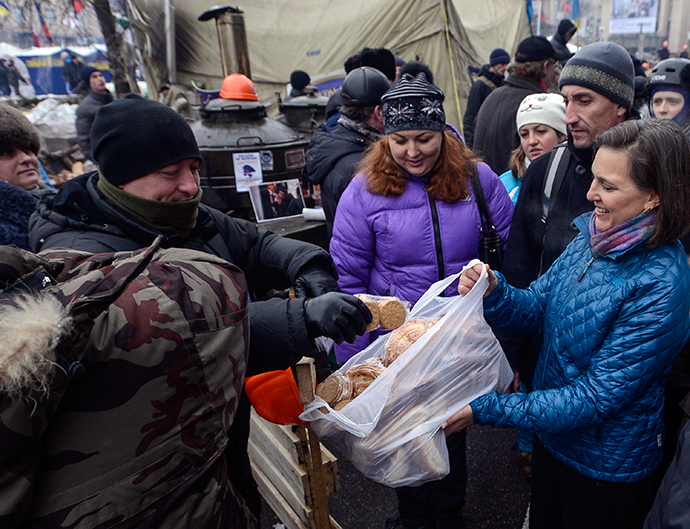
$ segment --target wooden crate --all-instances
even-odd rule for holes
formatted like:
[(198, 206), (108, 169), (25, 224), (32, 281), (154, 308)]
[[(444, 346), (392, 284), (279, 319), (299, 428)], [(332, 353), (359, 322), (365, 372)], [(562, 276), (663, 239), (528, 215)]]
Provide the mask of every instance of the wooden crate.
[[(328, 513), (327, 496), (340, 489), (337, 460), (320, 442), (309, 425), (278, 425), (266, 421), (252, 410), (249, 450), (253, 473), (261, 495), (288, 529), (341, 529)], [(313, 400), (315, 379), (313, 359), (305, 358), (297, 366), (298, 381), (302, 402)]]

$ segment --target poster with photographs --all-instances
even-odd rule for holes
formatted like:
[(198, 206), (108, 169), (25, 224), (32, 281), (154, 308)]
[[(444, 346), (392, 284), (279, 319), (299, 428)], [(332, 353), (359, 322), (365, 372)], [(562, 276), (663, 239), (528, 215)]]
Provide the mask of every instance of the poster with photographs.
[(250, 196), (255, 215), (258, 222), (262, 222), (279, 218), (301, 216), (305, 206), (301, 187), (298, 178), (281, 182), (267, 183), (248, 186)]

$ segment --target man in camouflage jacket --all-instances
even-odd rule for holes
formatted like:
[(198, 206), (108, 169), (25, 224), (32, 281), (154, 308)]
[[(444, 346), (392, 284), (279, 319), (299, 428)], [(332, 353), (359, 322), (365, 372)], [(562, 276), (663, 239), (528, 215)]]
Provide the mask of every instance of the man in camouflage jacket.
[[(153, 247), (129, 253), (93, 255), (69, 250), (48, 250), (39, 257), (9, 246), (0, 250), (0, 335), (4, 344), (0, 359), (0, 528), (64, 527), (81, 528), (168, 527), (241, 528), (258, 526), (251, 513), (226, 477), (230, 427), (238, 407), (248, 356), (247, 284), (238, 267), (206, 253), (180, 249), (157, 250), (160, 238)], [(25, 275), (11, 286), (11, 279)], [(21, 293), (34, 290), (29, 297)]]
[[(248, 309), (251, 335), (247, 375), (287, 368), (305, 355), (312, 354), (311, 341), (318, 336), (328, 336), (337, 342), (354, 341), (356, 334), (362, 334), (371, 315), (360, 299), (338, 292), (335, 267), (329, 254), (319, 247), (260, 230), (252, 223), (230, 217), (201, 203), (198, 168), (201, 158), (196, 141), (187, 122), (171, 109), (157, 102), (131, 95), (100, 108), (91, 132), (94, 156), (99, 164), (99, 171), (80, 176), (66, 183), (57, 195), (42, 202), (30, 221), (30, 242), (34, 251), (60, 247), (93, 252), (133, 251), (148, 245), (158, 236), (163, 236), (163, 246), (194, 249), (218, 256), (238, 266), (246, 275), (251, 299), (258, 300), (272, 289), (282, 290), (294, 285), (298, 299), (273, 299), (251, 302)], [(259, 516), (261, 503), (251, 472), (247, 452), (249, 429), (249, 402), (243, 393), (232, 427), (228, 451), (233, 454), (228, 467), (229, 478), (255, 514)]]

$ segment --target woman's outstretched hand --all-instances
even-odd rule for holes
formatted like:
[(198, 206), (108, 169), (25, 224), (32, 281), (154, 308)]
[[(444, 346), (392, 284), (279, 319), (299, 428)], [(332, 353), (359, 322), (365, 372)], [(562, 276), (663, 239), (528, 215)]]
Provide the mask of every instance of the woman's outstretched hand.
[[(480, 278), (482, 265), (478, 264), (470, 268), (469, 268), (463, 272), (459, 279), (458, 292), (462, 295), (466, 295), (473, 287)], [(484, 264), (488, 273), (489, 286), (483, 297), (486, 297), (491, 294), (496, 287), (498, 283), (496, 275), (491, 269), (488, 264)]]
[(441, 425), (441, 429), (445, 430), (446, 436), (448, 436), (453, 433), (460, 431), (474, 424), (472, 408), (468, 405), (467, 405), (447, 420)]

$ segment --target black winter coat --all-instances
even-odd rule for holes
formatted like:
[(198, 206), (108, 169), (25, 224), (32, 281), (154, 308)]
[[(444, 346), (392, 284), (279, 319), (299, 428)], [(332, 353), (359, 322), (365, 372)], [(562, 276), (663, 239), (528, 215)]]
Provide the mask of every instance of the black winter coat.
[(28, 238), (29, 224), (29, 218), (34, 211), (37, 200), (34, 195), (12, 184), (0, 180), (0, 245), (8, 245), (13, 244), (25, 250), (30, 250)]
[[(300, 268), (311, 262), (319, 262), (337, 278), (337, 273), (329, 254), (318, 246), (282, 237), (271, 232), (260, 230), (253, 223), (230, 217), (201, 203), (196, 226), (186, 238), (179, 236), (168, 236), (163, 246), (187, 248), (206, 252), (220, 257), (238, 266), (246, 275), (252, 298), (259, 299), (272, 289), (286, 289), (293, 284)], [(46, 248), (63, 247), (96, 253), (100, 252), (131, 251), (150, 245), (160, 233), (130, 216), (105, 200), (96, 186), (98, 176), (96, 172), (91, 172), (66, 182), (56, 195), (44, 198), (38, 205), (36, 213), (30, 218), (30, 244), (35, 252)], [(250, 303), (251, 331), (250, 359), (247, 376), (261, 372), (287, 368), (312, 349), (304, 321), (303, 299), (272, 299)]]
[(543, 93), (547, 91), (540, 81), (534, 79), (511, 74), (504, 85), (490, 93), (479, 110), (476, 120), (473, 148), (478, 154), (483, 155), (485, 161), (496, 174), (502, 174), (507, 170), (511, 152), (520, 144), (516, 123), (516, 114), (520, 104), (526, 96), (535, 93)]
[(362, 157), (364, 151), (371, 141), (364, 135), (338, 124), (331, 132), (317, 131), (311, 139), (306, 154), (305, 176), (313, 183), (321, 186), (322, 204), (326, 218), (329, 240), (332, 233), (334, 219), (337, 205), (344, 191), (356, 173), (356, 167)]
[(555, 33), (550, 42), (555, 52), (554, 56), (555, 60), (559, 61), (563, 65), (574, 55), (567, 47), (563, 37), (560, 33)]
[[(505, 80), (503, 76), (497, 74), (491, 71), (488, 64), (481, 67), (478, 78), (471, 86), (466, 109), (463, 119), (463, 136), (467, 146), (471, 148), (473, 146), (476, 118), (480, 108), (485, 100), (494, 89), (503, 85)], [(491, 88), (487, 83), (479, 78), (483, 77), (495, 85), (495, 88)]]
[(86, 158), (93, 161), (90, 133), (92, 126), (99, 108), (113, 101), (114, 97), (110, 92), (98, 93), (89, 90), (89, 94), (84, 98), (77, 108), (76, 115), (76, 122), (77, 142), (81, 151)]

